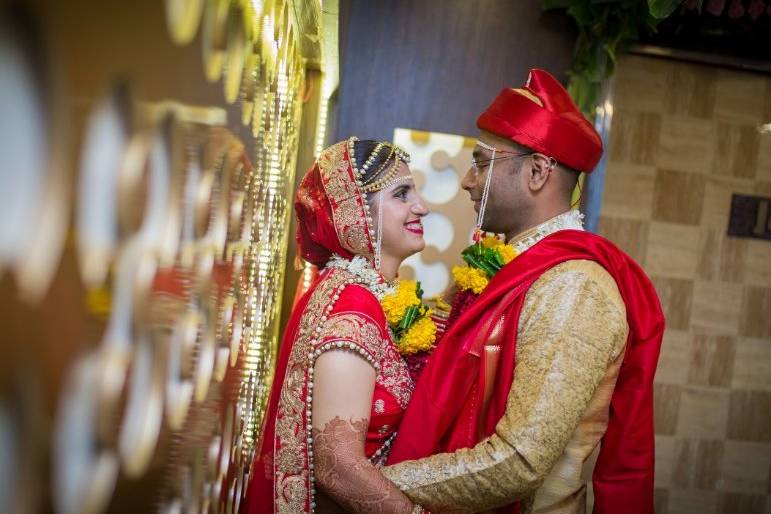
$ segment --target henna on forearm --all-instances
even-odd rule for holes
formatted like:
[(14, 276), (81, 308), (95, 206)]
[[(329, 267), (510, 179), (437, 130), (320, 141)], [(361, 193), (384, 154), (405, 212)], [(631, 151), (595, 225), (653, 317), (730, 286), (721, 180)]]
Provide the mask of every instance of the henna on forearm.
[(343, 420), (336, 416), (321, 429), (313, 428), (314, 467), (316, 483), (326, 494), (348, 511), (375, 514), (401, 514), (410, 513), (415, 505), (366, 458), (363, 451), (368, 423), (367, 419), (355, 420)]

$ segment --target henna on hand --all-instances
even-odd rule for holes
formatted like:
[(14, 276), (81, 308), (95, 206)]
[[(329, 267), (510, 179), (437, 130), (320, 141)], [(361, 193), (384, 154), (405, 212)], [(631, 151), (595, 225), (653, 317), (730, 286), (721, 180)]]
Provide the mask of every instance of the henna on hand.
[(403, 514), (410, 513), (414, 507), (413, 503), (366, 458), (364, 451), (368, 423), (368, 419), (352, 420), (344, 420), (336, 416), (321, 429), (313, 427), (314, 469), (316, 484), (341, 506), (349, 511), (376, 514)]

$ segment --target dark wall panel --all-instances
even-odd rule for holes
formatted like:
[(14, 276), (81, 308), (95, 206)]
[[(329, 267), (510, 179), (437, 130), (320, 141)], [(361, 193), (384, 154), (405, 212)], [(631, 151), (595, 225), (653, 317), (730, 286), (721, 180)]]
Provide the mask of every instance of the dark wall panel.
[(477, 116), (503, 87), (522, 84), (530, 67), (542, 67), (564, 81), (572, 58), (576, 33), (571, 21), (564, 14), (542, 13), (540, 0), (341, 0), (341, 81), (336, 126), (333, 135), (338, 140), (353, 134), (363, 138), (391, 139), (395, 127), (473, 135)]

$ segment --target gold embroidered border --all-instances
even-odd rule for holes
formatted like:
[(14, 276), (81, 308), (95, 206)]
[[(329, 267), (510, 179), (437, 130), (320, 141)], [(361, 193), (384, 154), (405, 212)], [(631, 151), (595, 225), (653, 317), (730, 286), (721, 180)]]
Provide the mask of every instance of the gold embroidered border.
[(330, 201), (334, 223), (340, 244), (347, 250), (354, 254), (372, 258), (374, 253), (374, 249), (366, 207), (366, 199), (359, 189), (348, 155), (348, 142), (344, 141), (327, 148), (319, 157), (319, 166), (323, 186)]

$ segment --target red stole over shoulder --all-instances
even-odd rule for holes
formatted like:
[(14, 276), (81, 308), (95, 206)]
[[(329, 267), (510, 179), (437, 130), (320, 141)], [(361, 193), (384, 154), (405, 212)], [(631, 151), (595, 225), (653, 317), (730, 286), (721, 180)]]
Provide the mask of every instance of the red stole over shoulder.
[[(402, 423), (388, 463), (392, 464), (471, 446), (493, 433), (496, 425), (504, 413), (514, 374), (517, 330), (520, 314), (527, 290), (544, 272), (565, 261), (579, 259), (595, 261), (604, 267), (615, 280), (626, 307), (629, 332), (625, 356), (611, 401), (609, 423), (594, 470), (593, 479), (596, 514), (653, 514), (654, 439), (652, 386), (664, 328), (664, 318), (657, 295), (649, 279), (635, 262), (608, 240), (590, 233), (576, 230), (562, 230), (546, 237), (516, 258), (497, 273), (483, 293), (449, 329), (422, 374)], [(481, 409), (485, 378), (483, 346), (500, 315), (505, 315), (501, 341), (501, 356), (492, 398), (486, 413)], [(515, 503), (504, 511), (517, 512), (519, 507)]]

